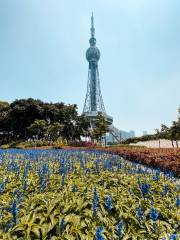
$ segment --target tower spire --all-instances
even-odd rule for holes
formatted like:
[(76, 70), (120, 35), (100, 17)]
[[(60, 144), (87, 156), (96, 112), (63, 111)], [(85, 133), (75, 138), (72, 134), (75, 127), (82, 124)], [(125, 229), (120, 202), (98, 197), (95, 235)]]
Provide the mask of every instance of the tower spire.
[(94, 18), (93, 13), (92, 11), (91, 22), (91, 38), (94, 38), (95, 37), (95, 33), (94, 22)]

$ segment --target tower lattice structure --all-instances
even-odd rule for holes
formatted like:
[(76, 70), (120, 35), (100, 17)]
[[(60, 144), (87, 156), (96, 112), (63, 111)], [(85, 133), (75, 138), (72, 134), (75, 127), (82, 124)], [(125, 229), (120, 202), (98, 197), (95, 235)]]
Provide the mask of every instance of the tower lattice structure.
[(88, 77), (87, 90), (83, 111), (83, 113), (85, 116), (90, 118), (91, 122), (95, 119), (99, 111), (100, 112), (101, 112), (105, 118), (108, 124), (111, 125), (113, 121), (112, 117), (106, 114), (106, 112), (101, 92), (100, 83), (99, 77), (98, 62), (100, 58), (100, 51), (96, 46), (95, 30), (94, 25), (94, 18), (92, 13), (91, 20), (91, 27), (90, 31), (91, 33), (91, 37), (89, 41), (90, 45), (86, 52), (86, 58), (89, 64), (88, 71)]

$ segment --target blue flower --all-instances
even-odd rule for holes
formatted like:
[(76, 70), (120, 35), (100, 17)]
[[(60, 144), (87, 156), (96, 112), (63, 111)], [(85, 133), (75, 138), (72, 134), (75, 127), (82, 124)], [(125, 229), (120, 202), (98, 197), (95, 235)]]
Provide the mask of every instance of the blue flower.
[(60, 224), (60, 233), (62, 234), (64, 230), (65, 226), (65, 222), (66, 224), (64, 217), (63, 217)]
[(180, 197), (178, 196), (177, 195), (176, 202), (176, 206), (179, 207), (180, 205)]
[(96, 172), (98, 175), (100, 171), (99, 168), (99, 162), (98, 158), (95, 162), (95, 166)]
[(154, 208), (151, 208), (150, 213), (150, 217), (153, 221), (157, 221), (159, 216), (159, 212)]
[(178, 238), (177, 234), (171, 234), (170, 236), (170, 240), (178, 240)]
[(23, 190), (26, 191), (27, 187), (27, 171), (25, 168), (23, 175), (22, 183), (23, 185)]
[(74, 184), (72, 191), (74, 192), (78, 192), (78, 187), (75, 185)]
[(99, 202), (99, 199), (98, 194), (95, 186), (93, 193), (94, 191), (93, 202), (93, 212), (95, 216), (97, 214), (97, 210)]
[(141, 183), (143, 184), (139, 184), (140, 189), (142, 193), (143, 197), (145, 197), (148, 193), (150, 189), (150, 186), (152, 185), (145, 183)]
[(143, 219), (144, 215), (144, 213), (141, 207), (138, 207), (137, 210), (137, 214), (138, 220), (140, 223)]
[(39, 170), (38, 175), (39, 173), (40, 187), (41, 191), (45, 189), (49, 180), (50, 175), (49, 166), (47, 164), (43, 164), (42, 168)]
[(167, 195), (169, 189), (168, 185), (165, 185), (163, 188), (163, 192), (162, 190), (161, 194), (163, 197)]
[(122, 166), (121, 162), (118, 162), (117, 165), (117, 171), (119, 171), (122, 167)]
[(17, 221), (18, 217), (17, 219), (18, 210), (17, 205), (15, 199), (12, 204), (11, 210), (12, 212), (14, 223), (17, 224)]
[(118, 236), (118, 240), (121, 240), (122, 238), (122, 231), (123, 225), (123, 221), (121, 220), (117, 225)]
[(96, 240), (104, 240), (104, 237), (102, 235), (103, 228), (104, 227), (100, 226), (98, 228), (97, 226), (96, 235)]
[(113, 207), (112, 200), (112, 196), (109, 196), (105, 198), (105, 204), (108, 210), (110, 211)]
[(0, 193), (2, 193), (5, 189), (6, 185), (8, 181), (8, 178), (6, 178), (0, 185)]
[(60, 164), (59, 171), (60, 175), (65, 174), (66, 174), (66, 161), (64, 159), (60, 159)]
[(21, 192), (17, 189), (16, 188), (13, 192), (13, 198), (16, 199), (16, 204), (21, 203), (23, 198), (23, 192)]
[(68, 159), (67, 168), (68, 173), (70, 173), (71, 169), (70, 159), (69, 161)]
[(160, 177), (160, 170), (158, 169), (155, 173), (154, 177), (153, 175), (153, 180), (158, 181), (159, 181)]

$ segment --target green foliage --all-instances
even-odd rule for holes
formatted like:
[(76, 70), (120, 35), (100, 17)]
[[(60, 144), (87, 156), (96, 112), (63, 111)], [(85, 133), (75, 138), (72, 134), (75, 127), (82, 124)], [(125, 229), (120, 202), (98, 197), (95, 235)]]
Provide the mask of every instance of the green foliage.
[(58, 122), (56, 122), (48, 126), (47, 131), (47, 133), (49, 137), (52, 141), (57, 141), (57, 140), (61, 135), (63, 129), (63, 125)]
[(96, 139), (98, 141), (100, 141), (103, 135), (108, 132), (108, 127), (105, 117), (101, 114), (103, 113), (98, 112), (98, 113), (95, 120), (95, 127), (92, 132), (92, 137)]
[(44, 120), (35, 120), (27, 129), (29, 134), (31, 135), (35, 135), (39, 138), (37, 139), (42, 138), (45, 136), (45, 135), (47, 131), (48, 125), (46, 121)]
[[(174, 231), (174, 227), (178, 222), (177, 208), (175, 206), (175, 194), (177, 190), (176, 184), (172, 181), (161, 176), (158, 182), (153, 180), (151, 172), (140, 175), (134, 172), (128, 173), (132, 169), (132, 165), (120, 158), (117, 161), (122, 164), (123, 168), (118, 171), (111, 171), (103, 170), (103, 164), (98, 174), (92, 171), (91, 174), (86, 174), (79, 164), (80, 158), (80, 153), (71, 157), (71, 161), (76, 161), (76, 171), (65, 176), (65, 185), (61, 186), (62, 178), (58, 173), (59, 165), (57, 161), (47, 159), (32, 162), (32, 168), (28, 174), (27, 179), (28, 188), (19, 204), (18, 219), (18, 223), (14, 226), (10, 227), (8, 231), (3, 231), (4, 227), (12, 218), (12, 214), (1, 209), (7, 209), (11, 203), (14, 190), (18, 188), (22, 192), (22, 181), (25, 165), (21, 163), (21, 171), (19, 176), (14, 172), (9, 173), (6, 168), (0, 166), (1, 175), (5, 178), (8, 176), (8, 183), (5, 191), (0, 196), (0, 200), (1, 204), (0, 209), (0, 221), (0, 239), (49, 239), (51, 235), (53, 239), (71, 240), (84, 239), (93, 240), (97, 226), (103, 226), (105, 239), (117, 239), (117, 224), (120, 219), (123, 219), (123, 240), (148, 239), (155, 240), (167, 236)], [(39, 187), (39, 180), (36, 168), (45, 162), (48, 164), (51, 173), (49, 182), (45, 191), (40, 192)], [(149, 193), (146, 198), (143, 198), (138, 185), (138, 181), (151, 183), (151, 190), (153, 194)], [(99, 196), (99, 203), (97, 216), (94, 216), (92, 211), (93, 191), (95, 186)], [(87, 153), (83, 155), (87, 161), (87, 167), (92, 170), (94, 169), (94, 164), (96, 160), (96, 155)], [(149, 217), (149, 213), (152, 205), (158, 210), (161, 215), (158, 221), (154, 223)], [(113, 209), (110, 211), (106, 208), (104, 200), (107, 195), (111, 195), (113, 200)], [(136, 210), (140, 205), (144, 212), (144, 218), (141, 224), (138, 220)], [(162, 197), (161, 193), (164, 186), (168, 186), (169, 190), (166, 197)], [(63, 233), (60, 232), (60, 224), (63, 217), (65, 220), (65, 229)], [(112, 156), (106, 154), (102, 156), (98, 155), (98, 159), (105, 160)], [(72, 191), (74, 186), (77, 186), (78, 191)], [(15, 164), (18, 160), (18, 155), (15, 161)], [(27, 163), (27, 159), (23, 160)]]
[(26, 140), (36, 135), (40, 138), (44, 138), (47, 133), (52, 140), (56, 139), (61, 135), (62, 138), (68, 140), (66, 141), (80, 139), (80, 136), (85, 136), (89, 134), (88, 130), (89, 128), (89, 121), (83, 116), (79, 116), (77, 110), (77, 105), (66, 105), (63, 103), (48, 103), (30, 98), (28, 99), (24, 99), (16, 100), (10, 104), (4, 102), (0, 102), (0, 145), (5, 144), (17, 139)]
[(9, 105), (10, 106), (8, 102), (6, 102), (0, 101), (0, 112), (4, 111), (9, 109)]
[(156, 135), (152, 135), (154, 134), (150, 135), (151, 134), (147, 135), (140, 137), (128, 138), (128, 139), (123, 141), (122, 143), (125, 144), (136, 143), (140, 141), (148, 141), (157, 139)]
[(1, 145), (1, 149), (5, 149), (14, 148), (21, 149), (30, 148), (39, 147), (52, 146), (52, 143), (49, 142), (45, 140), (35, 140), (31, 141), (14, 141), (8, 144)]

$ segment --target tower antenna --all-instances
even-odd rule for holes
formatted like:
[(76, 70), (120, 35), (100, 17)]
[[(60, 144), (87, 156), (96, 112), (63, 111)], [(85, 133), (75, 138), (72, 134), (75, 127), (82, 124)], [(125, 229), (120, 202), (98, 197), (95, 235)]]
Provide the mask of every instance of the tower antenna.
[(92, 11), (91, 22), (91, 37), (94, 38), (95, 37), (95, 33), (94, 22), (94, 18), (93, 13)]

